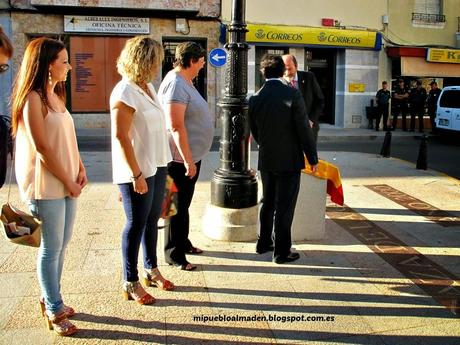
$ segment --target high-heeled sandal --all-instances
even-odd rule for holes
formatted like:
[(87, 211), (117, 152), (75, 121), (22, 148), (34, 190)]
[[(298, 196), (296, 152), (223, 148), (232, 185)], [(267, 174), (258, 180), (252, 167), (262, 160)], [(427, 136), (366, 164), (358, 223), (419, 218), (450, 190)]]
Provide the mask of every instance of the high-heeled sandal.
[(142, 305), (149, 305), (155, 303), (155, 298), (146, 292), (138, 281), (136, 282), (123, 282), (123, 296), (125, 300), (133, 300)]
[[(67, 317), (71, 317), (75, 315), (76, 312), (75, 311), (72, 307), (65, 305), (64, 304), (63, 310), (67, 315)], [(43, 317), (45, 314), (46, 308), (45, 306), (44, 297), (40, 297), (39, 301), (41, 310)]]
[(55, 333), (61, 336), (69, 336), (73, 334), (78, 330), (76, 326), (69, 321), (65, 312), (61, 311), (60, 313), (56, 314), (45, 312), (44, 315), (48, 330), (54, 330)]
[(161, 274), (158, 268), (154, 268), (152, 269), (144, 269), (144, 285), (148, 287), (153, 286), (165, 291), (171, 291), (175, 289), (175, 285), (170, 281), (164, 278)]

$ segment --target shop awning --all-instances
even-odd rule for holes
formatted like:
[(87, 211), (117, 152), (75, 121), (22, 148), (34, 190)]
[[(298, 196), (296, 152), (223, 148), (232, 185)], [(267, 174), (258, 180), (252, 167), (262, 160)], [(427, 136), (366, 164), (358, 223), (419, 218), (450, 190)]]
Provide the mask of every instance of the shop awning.
[(460, 77), (460, 64), (442, 63), (437, 63), (427, 62), (426, 58), (420, 57), (405, 56), (401, 56), (401, 76), (428, 77)]

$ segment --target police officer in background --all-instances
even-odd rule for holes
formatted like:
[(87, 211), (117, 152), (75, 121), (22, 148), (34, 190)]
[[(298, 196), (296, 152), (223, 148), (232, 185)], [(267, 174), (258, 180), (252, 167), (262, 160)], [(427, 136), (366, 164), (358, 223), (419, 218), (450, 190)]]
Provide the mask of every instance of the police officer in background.
[(409, 92), (405, 84), (404, 80), (400, 78), (398, 81), (398, 86), (396, 86), (393, 92), (392, 99), (393, 116), (392, 121), (392, 131), (396, 130), (397, 123), (397, 119), (400, 113), (402, 116), (402, 130), (407, 131), (406, 123), (406, 119), (408, 111), (408, 106)]
[(384, 131), (388, 130), (387, 123), (388, 121), (389, 103), (391, 96), (390, 92), (388, 89), (388, 85), (387, 81), (382, 81), (382, 89), (378, 90), (376, 94), (377, 111), (376, 124), (375, 130), (377, 131), (379, 130), (380, 120), (383, 115), (383, 129)]
[(428, 114), (430, 117), (431, 127), (432, 133), (434, 132), (436, 127), (435, 120), (437, 107), (437, 103), (442, 89), (438, 88), (436, 81), (432, 81), (430, 84), (431, 89), (429, 92), (427, 102)]
[(419, 132), (423, 132), (424, 129), (423, 118), (425, 111), (425, 103), (427, 96), (426, 90), (422, 86), (422, 82), (417, 79), (415, 87), (411, 89), (409, 98), (411, 119), (410, 124), (410, 131), (415, 131), (415, 118), (417, 115), (419, 122)]

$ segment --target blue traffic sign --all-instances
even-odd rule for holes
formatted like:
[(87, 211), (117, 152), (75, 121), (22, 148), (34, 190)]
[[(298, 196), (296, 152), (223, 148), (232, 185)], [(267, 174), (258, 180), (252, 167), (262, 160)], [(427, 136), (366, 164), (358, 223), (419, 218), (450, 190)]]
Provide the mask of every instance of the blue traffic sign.
[(220, 48), (215, 48), (210, 51), (209, 56), (209, 62), (212, 66), (216, 67), (220, 67), (224, 66), (227, 60), (227, 53), (224, 49)]

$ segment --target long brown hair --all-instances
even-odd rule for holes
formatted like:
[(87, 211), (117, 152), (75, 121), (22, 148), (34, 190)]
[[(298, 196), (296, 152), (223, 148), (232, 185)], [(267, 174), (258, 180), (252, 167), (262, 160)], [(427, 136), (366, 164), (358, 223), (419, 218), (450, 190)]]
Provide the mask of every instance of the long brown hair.
[[(56, 60), (60, 52), (65, 49), (65, 45), (60, 41), (46, 37), (42, 37), (33, 40), (28, 44), (18, 73), (15, 80), (11, 98), (12, 110), (12, 133), (14, 137), (17, 132), (19, 124), (23, 117), (23, 109), (27, 98), (31, 91), (35, 91), (39, 94), (46, 106), (49, 106), (47, 91), (47, 87), (50, 64)], [(54, 91), (65, 104), (65, 82), (58, 82)]]

